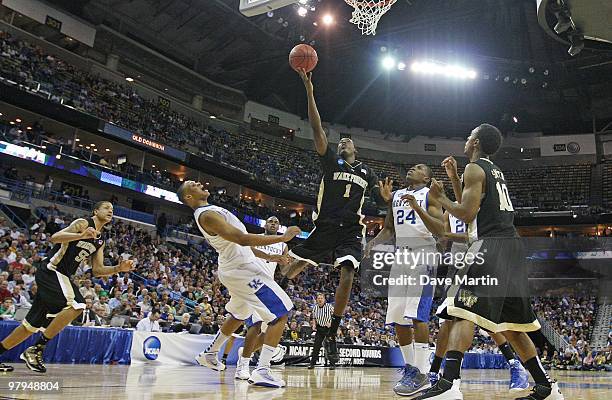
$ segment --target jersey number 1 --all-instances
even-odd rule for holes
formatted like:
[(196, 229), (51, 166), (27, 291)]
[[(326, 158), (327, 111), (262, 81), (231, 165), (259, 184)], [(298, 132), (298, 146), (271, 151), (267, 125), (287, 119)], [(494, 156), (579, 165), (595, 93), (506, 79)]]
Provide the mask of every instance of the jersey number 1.
[(508, 212), (514, 211), (509, 195), (507, 187), (505, 183), (503, 184), (497, 181), (496, 186), (498, 192), (498, 196), (500, 201), (500, 205), (499, 206), (501, 211), (510, 211)]
[(346, 189), (343, 197), (346, 198), (348, 198), (350, 196), (351, 184), (346, 184)]

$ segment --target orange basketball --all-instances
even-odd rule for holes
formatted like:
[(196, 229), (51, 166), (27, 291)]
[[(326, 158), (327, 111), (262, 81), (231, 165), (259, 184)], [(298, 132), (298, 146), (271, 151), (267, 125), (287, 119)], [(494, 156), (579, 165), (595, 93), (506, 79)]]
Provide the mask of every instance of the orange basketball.
[(309, 72), (313, 70), (317, 64), (318, 60), (317, 54), (314, 48), (306, 44), (299, 44), (294, 47), (291, 51), (289, 55), (289, 62), (292, 68), (297, 71), (297, 69), (302, 68), (307, 72)]

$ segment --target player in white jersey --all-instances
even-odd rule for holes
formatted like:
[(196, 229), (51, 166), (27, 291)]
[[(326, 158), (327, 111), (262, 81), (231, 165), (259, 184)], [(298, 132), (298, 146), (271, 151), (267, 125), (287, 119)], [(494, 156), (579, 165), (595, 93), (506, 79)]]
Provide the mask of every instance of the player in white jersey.
[[(432, 177), (432, 171), (427, 165), (419, 164), (411, 168), (405, 177), (408, 187), (397, 191), (393, 194), (383, 229), (367, 246), (366, 255), (377, 243), (382, 243), (394, 237), (396, 244), (396, 251), (409, 252), (414, 256), (412, 264), (406, 264), (397, 259), (390, 271), (389, 280), (408, 276), (416, 280), (414, 284), (389, 284), (388, 305), (385, 324), (394, 325), (405, 363), (403, 378), (393, 387), (396, 393), (403, 396), (413, 396), (431, 386), (426, 374), (429, 369), (429, 332), (428, 325), (433, 297), (434, 286), (430, 284), (421, 284), (420, 276), (425, 275), (432, 278), (437, 258), (436, 241), (433, 235), (443, 234), (442, 210), (439, 204), (431, 201), (428, 196), (428, 185)], [(381, 192), (388, 190), (386, 186), (381, 188)]]
[[(487, 332), (490, 337), (494, 340), (510, 365), (511, 376), (509, 388), (510, 393), (529, 389), (528, 375), (521, 363), (517, 358), (508, 343), (507, 339), (500, 333)], [(459, 254), (468, 252), (468, 241), (469, 241), (467, 228), (468, 224), (454, 216), (446, 211), (444, 215), (445, 230), (441, 238), (452, 242), (451, 247), (451, 253), (454, 259)], [(428, 376), (433, 387), (439, 378), (439, 372), (442, 361), (446, 352), (451, 325), (452, 321), (440, 318), (440, 325), (436, 345), (436, 349)], [(456, 200), (461, 201), (462, 190), (461, 185), (454, 183), (462, 181), (458, 176), (456, 160), (452, 157), (447, 157), (442, 163), (453, 185), (453, 189)], [(436, 313), (439, 314), (446, 306), (444, 301), (438, 308)], [(448, 276), (455, 276), (454, 271), (449, 271)], [(477, 223), (473, 220), (470, 225)], [(456, 259), (463, 259), (462, 256)]]
[[(265, 334), (268, 325), (256, 311), (251, 316), (244, 321), (247, 328), (247, 333), (243, 347), (239, 348), (238, 353), (239, 358), (236, 368), (235, 379), (248, 380), (250, 376), (249, 366), (253, 352), (257, 351), (262, 347)], [(288, 247), (286, 243), (282, 242), (263, 246), (257, 246), (251, 248), (255, 256), (265, 261), (263, 269), (265, 274), (273, 279), (277, 265), (287, 265), (293, 260), (288, 255)], [(277, 217), (271, 216), (266, 221), (263, 235), (277, 235), (280, 223)], [(286, 350), (286, 346), (278, 345), (272, 359), (272, 363), (282, 361)]]
[(218, 352), (229, 337), (253, 312), (257, 312), (268, 325), (257, 368), (252, 372), (249, 382), (256, 385), (271, 387), (285, 387), (285, 381), (271, 374), (269, 367), (272, 356), (280, 340), (290, 311), (293, 307), (291, 300), (275, 281), (266, 274), (262, 263), (254, 254), (250, 246), (263, 246), (281, 242), (288, 242), (301, 232), (298, 227), (289, 227), (285, 234), (276, 236), (249, 234), (244, 225), (238, 218), (226, 209), (208, 203), (209, 193), (200, 182), (186, 181), (178, 188), (177, 195), (181, 201), (192, 208), (197, 225), (203, 236), (218, 253), (218, 276), (220, 281), (229, 291), (230, 301), (224, 306), (229, 315), (209, 347), (197, 356), (197, 362), (214, 370), (225, 370), (225, 365), (218, 360)]

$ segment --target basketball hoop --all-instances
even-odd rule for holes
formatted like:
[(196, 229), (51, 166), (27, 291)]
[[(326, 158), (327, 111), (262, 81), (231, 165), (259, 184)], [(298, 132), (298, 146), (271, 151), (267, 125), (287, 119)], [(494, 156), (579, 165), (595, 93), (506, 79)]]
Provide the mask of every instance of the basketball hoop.
[(397, 0), (364, 1), (354, 0), (345, 0), (345, 2), (354, 8), (350, 22), (358, 26), (363, 35), (375, 35), (377, 26), (380, 19), (390, 8)]

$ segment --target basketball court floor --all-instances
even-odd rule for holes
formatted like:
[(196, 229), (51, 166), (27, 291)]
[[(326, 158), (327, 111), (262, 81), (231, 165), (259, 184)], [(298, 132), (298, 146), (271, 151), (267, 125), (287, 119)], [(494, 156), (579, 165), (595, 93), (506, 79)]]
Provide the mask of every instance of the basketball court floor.
[[(278, 399), (299, 400), (321, 399), (353, 400), (402, 399), (391, 391), (400, 373), (394, 368), (339, 368), (334, 371), (321, 368), (309, 370), (303, 367), (291, 367), (275, 371), (283, 376), (289, 386), (280, 390), (254, 387), (243, 381), (234, 380), (234, 367), (220, 374), (198, 366), (152, 366), (48, 365), (47, 375), (33, 374), (22, 365), (17, 364), (15, 373), (0, 375), (0, 399), (101, 399), (105, 400), (118, 399), (141, 400), (155, 399), (266, 400)], [(566, 400), (602, 400), (612, 398), (612, 373), (552, 371), (552, 375), (559, 381)], [(482, 400), (513, 399), (517, 396), (507, 392), (509, 372), (504, 370), (464, 370), (462, 386), (465, 400)], [(52, 382), (57, 381), (61, 387), (59, 391), (35, 392), (26, 393), (8, 390), (8, 383), (12, 381), (25, 381), (30, 380)]]

